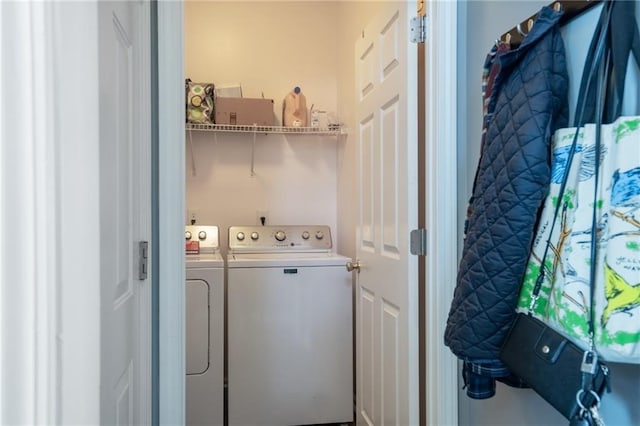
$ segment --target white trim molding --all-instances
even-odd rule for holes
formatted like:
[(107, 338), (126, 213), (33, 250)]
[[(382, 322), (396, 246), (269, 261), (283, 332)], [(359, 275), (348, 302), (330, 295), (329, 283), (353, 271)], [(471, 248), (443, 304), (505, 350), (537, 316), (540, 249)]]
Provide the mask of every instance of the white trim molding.
[(427, 261), (425, 330), (426, 334), (426, 425), (452, 426), (458, 424), (458, 368), (457, 359), (443, 343), (444, 331), (457, 275), (457, 198), (451, 194), (457, 194), (457, 164), (456, 160), (457, 142), (457, 16), (458, 6), (456, 1), (450, 0), (427, 1), (426, 83), (426, 168), (427, 178), (426, 193), (427, 207), (426, 216), (428, 235)]
[(184, 291), (185, 271), (184, 266), (185, 164), (183, 27), (183, 2), (161, 1), (157, 3), (158, 11), (158, 40), (159, 160), (159, 235), (153, 236), (159, 239), (159, 348), (159, 421), (161, 425), (176, 425), (185, 423), (185, 338)]
[(30, 424), (99, 423), (99, 269), (97, 245), (89, 238), (76, 238), (78, 230), (97, 231), (99, 213), (97, 200), (97, 117), (89, 111), (79, 110), (76, 97), (70, 95), (79, 87), (97, 87), (97, 34), (90, 23), (96, 16), (95, 4), (87, 3), (77, 7), (55, 2), (1, 2), (0, 7), (0, 94), (0, 205), (0, 328), (0, 424)]
[(0, 352), (0, 424), (56, 424), (58, 408), (55, 392), (59, 384), (57, 373), (60, 361), (56, 347), (56, 338), (60, 325), (57, 307), (60, 265), (56, 242), (59, 207), (57, 200), (57, 164), (51, 160), (55, 158), (53, 102), (55, 95), (51, 72), (52, 58), (50, 53), (52, 24), (46, 3), (3, 2), (0, 6), (0, 56), (2, 60), (0, 73), (0, 204)]
[[(135, 99), (143, 100), (135, 106), (135, 120), (142, 125), (136, 127), (138, 132), (139, 150), (135, 158), (139, 159), (138, 165), (134, 170), (134, 196), (138, 201), (139, 212), (136, 219), (138, 233), (135, 237), (137, 241), (148, 241), (150, 248), (152, 239), (151, 208), (151, 167), (152, 163), (151, 152), (151, 113), (144, 100), (149, 100), (151, 96), (151, 82), (149, 77), (151, 72), (151, 6), (149, 1), (137, 2), (138, 10), (136, 15), (138, 20), (136, 34), (137, 39), (135, 45), (138, 50), (133, 56), (134, 67), (140, 74), (135, 88), (136, 92)], [(146, 280), (140, 281), (138, 301), (138, 308), (139, 316), (138, 320), (140, 341), (138, 347), (137, 358), (139, 362), (138, 377), (136, 381), (139, 385), (137, 391), (139, 425), (151, 425), (152, 420), (152, 279), (154, 259), (149, 255), (148, 275)]]

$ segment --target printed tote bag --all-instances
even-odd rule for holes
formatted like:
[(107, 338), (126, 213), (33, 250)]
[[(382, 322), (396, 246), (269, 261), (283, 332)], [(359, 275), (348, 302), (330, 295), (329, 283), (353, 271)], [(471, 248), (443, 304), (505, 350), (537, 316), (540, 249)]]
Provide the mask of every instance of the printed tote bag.
[[(606, 361), (640, 364), (640, 116), (620, 117), (625, 73), (610, 73), (609, 93), (617, 92), (616, 101), (605, 105), (605, 122), (600, 129), (600, 158), (599, 181), (595, 180), (596, 136), (596, 124), (585, 124), (577, 128), (578, 137), (572, 159), (569, 155), (576, 128), (559, 129), (554, 135), (552, 145), (552, 165), (550, 189), (542, 211), (517, 306), (518, 312), (527, 312), (531, 304), (532, 291), (540, 274), (541, 268), (545, 267), (541, 289), (532, 314), (569, 338), (584, 349), (590, 349), (589, 319), (591, 306), (590, 287), (590, 262), (596, 262), (594, 289), (594, 319), (593, 342), (599, 355)], [(615, 2), (621, 16), (631, 16), (627, 28), (621, 27), (622, 17), (618, 18), (615, 30), (627, 38), (623, 53), (627, 59), (632, 51), (637, 62), (640, 50), (640, 39), (633, 12), (622, 10), (635, 2)], [(592, 260), (590, 237), (595, 207), (597, 254)], [(620, 61), (613, 52), (613, 69), (627, 69), (627, 60)], [(569, 172), (562, 199), (558, 199), (560, 185), (568, 166)], [(613, 31), (609, 50), (620, 47)], [(546, 258), (542, 260), (548, 240), (550, 245)], [(556, 223), (552, 225), (558, 203)], [(597, 184), (597, 195), (594, 207), (594, 193)]]

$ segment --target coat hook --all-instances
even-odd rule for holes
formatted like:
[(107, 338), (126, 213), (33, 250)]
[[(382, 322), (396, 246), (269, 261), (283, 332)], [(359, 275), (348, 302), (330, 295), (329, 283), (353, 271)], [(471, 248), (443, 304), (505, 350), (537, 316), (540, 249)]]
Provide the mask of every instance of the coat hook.
[(516, 27), (519, 34), (524, 37), (528, 34), (522, 30), (522, 25), (520, 22)]
[(527, 22), (527, 31), (530, 32), (533, 27), (534, 23), (534, 21), (531, 17)]
[(505, 40), (503, 41), (507, 44), (510, 44), (511, 40), (512, 37), (510, 33), (507, 33), (505, 36)]
[(561, 12), (562, 10), (562, 5), (560, 1), (554, 3), (553, 8), (556, 12)]

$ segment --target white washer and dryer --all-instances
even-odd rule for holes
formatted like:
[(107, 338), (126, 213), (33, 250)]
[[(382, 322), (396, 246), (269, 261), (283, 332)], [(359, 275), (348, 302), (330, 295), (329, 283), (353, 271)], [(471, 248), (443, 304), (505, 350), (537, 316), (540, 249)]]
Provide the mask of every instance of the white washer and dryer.
[(352, 276), (344, 267), (351, 259), (333, 253), (329, 226), (231, 226), (229, 230), (229, 239), (227, 300), (228, 424), (232, 426), (265, 425), (300, 425), (353, 422), (353, 407)]
[(186, 226), (185, 232), (186, 248), (186, 276), (185, 289), (186, 311), (186, 425), (224, 425), (224, 260), (219, 251), (219, 231), (217, 226)]

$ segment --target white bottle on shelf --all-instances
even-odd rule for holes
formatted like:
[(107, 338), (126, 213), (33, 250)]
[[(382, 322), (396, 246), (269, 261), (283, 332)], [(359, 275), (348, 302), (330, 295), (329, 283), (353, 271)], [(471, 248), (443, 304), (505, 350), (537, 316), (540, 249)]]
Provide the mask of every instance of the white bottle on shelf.
[(306, 97), (302, 93), (300, 88), (296, 86), (293, 91), (286, 96), (283, 102), (283, 126), (288, 127), (308, 127), (308, 117), (306, 103)]
[(310, 112), (310, 127), (314, 128), (318, 128), (320, 127), (319, 122), (319, 115), (318, 110), (314, 110), (312, 105)]

